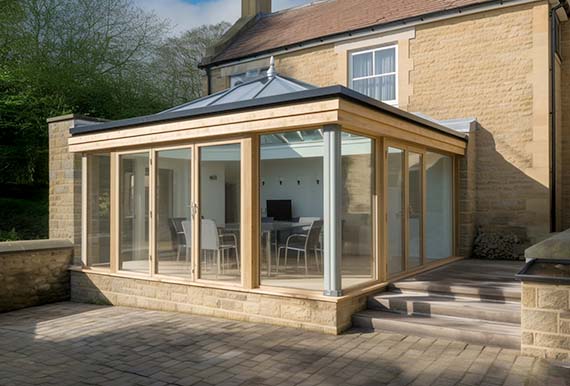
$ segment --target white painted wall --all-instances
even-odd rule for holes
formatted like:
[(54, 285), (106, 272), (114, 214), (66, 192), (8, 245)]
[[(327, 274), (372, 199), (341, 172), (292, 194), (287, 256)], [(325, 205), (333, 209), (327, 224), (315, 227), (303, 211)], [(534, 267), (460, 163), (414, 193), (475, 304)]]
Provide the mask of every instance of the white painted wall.
[(260, 187), (261, 199), (262, 216), (266, 216), (267, 211), (266, 204), (266, 200), (277, 199), (292, 200), (292, 217), (323, 217), (323, 160), (320, 156), (311, 158), (270, 159), (261, 161), (261, 179), (262, 183)]

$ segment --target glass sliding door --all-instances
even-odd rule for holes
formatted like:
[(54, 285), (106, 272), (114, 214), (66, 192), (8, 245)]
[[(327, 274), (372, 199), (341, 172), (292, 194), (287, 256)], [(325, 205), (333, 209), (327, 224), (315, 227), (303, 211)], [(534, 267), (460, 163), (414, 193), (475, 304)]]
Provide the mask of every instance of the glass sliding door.
[(426, 170), (426, 256), (428, 261), (441, 259), (453, 256), (453, 159), (449, 156), (432, 152), (427, 152), (425, 156)]
[(119, 156), (119, 206), (120, 226), (119, 233), (120, 237), (119, 254), (119, 269), (121, 270), (148, 274), (150, 272), (149, 251), (149, 152), (126, 154)]
[(372, 280), (374, 276), (373, 219), (373, 196), (375, 191), (374, 140), (355, 134), (343, 132), (341, 145), (342, 187), (342, 288), (348, 288)]
[(260, 192), (260, 268), (262, 285), (322, 291), (324, 287), (323, 270), (323, 235), (324, 231), (323, 200), (323, 165), (324, 143), (322, 130), (306, 130), (260, 135), (260, 178), (259, 182)]
[(241, 212), (241, 146), (237, 143), (220, 145), (204, 146), (199, 147), (199, 231), (200, 235), (199, 244), (199, 277), (203, 279), (230, 282), (241, 282), (240, 242)]
[(87, 265), (93, 268), (110, 268), (110, 158), (110, 154), (95, 154), (87, 156), (87, 214)]
[(191, 256), (192, 246), (192, 148), (182, 148), (157, 151), (156, 156), (156, 244), (156, 274), (180, 277), (188, 279), (192, 279), (192, 260)]
[(408, 203), (407, 219), (408, 235), (407, 264), (407, 269), (416, 267), (422, 265), (423, 249), (423, 190), (422, 186), (423, 180), (422, 176), (423, 172), (422, 155), (411, 151), (408, 151), (408, 187), (407, 191)]
[(405, 171), (404, 166), (405, 154), (403, 149), (388, 146), (386, 163), (387, 173), (387, 242), (388, 274), (393, 275), (404, 271), (404, 218), (403, 214), (404, 210), (404, 185)]

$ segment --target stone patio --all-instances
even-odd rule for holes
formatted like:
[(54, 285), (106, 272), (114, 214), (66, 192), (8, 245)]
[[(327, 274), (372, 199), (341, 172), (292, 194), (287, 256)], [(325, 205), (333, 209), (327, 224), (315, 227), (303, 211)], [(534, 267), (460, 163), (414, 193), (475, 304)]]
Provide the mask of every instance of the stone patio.
[(341, 336), (330, 336), (287, 328), (230, 321), (183, 314), (71, 303), (60, 303), (0, 314), (0, 385), (249, 385), (425, 385), (447, 386), (452, 385), (570, 385), (570, 369), (519, 355), (517, 351), (462, 343), (442, 339), (424, 338), (384, 333), (369, 333), (353, 330)]

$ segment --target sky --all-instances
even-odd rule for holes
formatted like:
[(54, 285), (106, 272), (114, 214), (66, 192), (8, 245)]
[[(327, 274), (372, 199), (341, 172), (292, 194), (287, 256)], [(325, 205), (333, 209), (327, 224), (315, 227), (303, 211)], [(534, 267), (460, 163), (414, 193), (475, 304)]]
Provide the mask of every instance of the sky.
[[(205, 24), (211, 24), (223, 21), (227, 21), (232, 23), (239, 18), (241, 11), (241, 0), (134, 0), (142, 8), (149, 11), (153, 11), (160, 17), (164, 19), (170, 20), (172, 28), (174, 34)], [(273, 11), (279, 10), (308, 3), (311, 0), (273, 0)]]

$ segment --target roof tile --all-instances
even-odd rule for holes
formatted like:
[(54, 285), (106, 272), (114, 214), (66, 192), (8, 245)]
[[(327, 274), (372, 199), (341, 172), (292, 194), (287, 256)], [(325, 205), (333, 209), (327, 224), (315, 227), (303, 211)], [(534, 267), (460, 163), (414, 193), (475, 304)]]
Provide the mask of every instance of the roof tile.
[(472, 5), (490, 2), (490, 0), (326, 0), (262, 16), (248, 29), (240, 33), (234, 41), (220, 54), (212, 61), (216, 63), (246, 57), (258, 53), (298, 44), (323, 37), (402, 20), (427, 14), (449, 10)]

